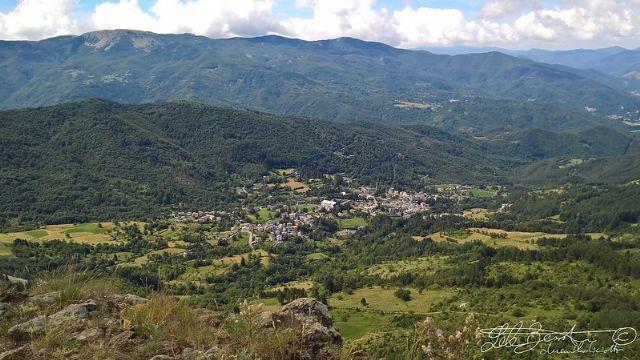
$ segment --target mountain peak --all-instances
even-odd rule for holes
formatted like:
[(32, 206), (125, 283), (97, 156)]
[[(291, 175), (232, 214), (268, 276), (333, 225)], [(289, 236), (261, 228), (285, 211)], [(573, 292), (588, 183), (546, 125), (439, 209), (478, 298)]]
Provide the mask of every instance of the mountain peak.
[(160, 43), (156, 38), (156, 34), (151, 32), (134, 30), (120, 29), (114, 30), (103, 30), (86, 33), (80, 36), (85, 39), (84, 43), (86, 46), (95, 48), (97, 50), (107, 51), (116, 45), (126, 42), (132, 47), (146, 51), (151, 51), (160, 45)]

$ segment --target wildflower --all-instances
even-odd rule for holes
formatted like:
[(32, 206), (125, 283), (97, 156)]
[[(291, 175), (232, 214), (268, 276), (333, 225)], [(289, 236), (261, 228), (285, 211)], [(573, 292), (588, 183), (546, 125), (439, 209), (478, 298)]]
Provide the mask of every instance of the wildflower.
[(444, 335), (444, 331), (440, 328), (439, 327), (436, 331), (436, 335), (439, 337), (442, 337)]
[(423, 345), (422, 344), (422, 349), (425, 355), (429, 356), (430, 358), (433, 354), (433, 349), (430, 342), (427, 346)]

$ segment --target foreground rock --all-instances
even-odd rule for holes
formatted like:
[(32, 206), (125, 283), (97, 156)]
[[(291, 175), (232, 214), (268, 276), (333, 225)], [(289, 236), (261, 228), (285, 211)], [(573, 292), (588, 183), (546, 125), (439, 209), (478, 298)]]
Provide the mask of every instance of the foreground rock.
[(92, 300), (90, 300), (80, 304), (73, 304), (66, 307), (64, 309), (49, 316), (43, 315), (32, 319), (26, 322), (15, 325), (9, 329), (8, 334), (13, 338), (17, 340), (23, 340), (39, 334), (45, 331), (47, 327), (58, 326), (70, 321), (82, 321), (88, 319), (91, 312), (95, 311), (97, 308), (97, 304)]
[(326, 305), (315, 299), (311, 298), (300, 298), (284, 306), (280, 312), (265, 313), (263, 317), (264, 321), (263, 327), (273, 327), (293, 330), (301, 336), (301, 347), (303, 350), (303, 359), (328, 359), (331, 355), (330, 350), (341, 345), (343, 341), (341, 336), (335, 327), (330, 313)]
[[(154, 360), (210, 360), (234, 357), (244, 350), (234, 347), (233, 342), (225, 343), (225, 337), (216, 338), (205, 344), (181, 343), (172, 342), (171, 337), (153, 343), (154, 339), (143, 325), (133, 324), (121, 316), (132, 307), (141, 306), (149, 300), (133, 295), (112, 295), (98, 298), (99, 301), (89, 300), (75, 304), (71, 304), (51, 314), (42, 314), (31, 319), (12, 326), (8, 331), (10, 343), (0, 346), (0, 360), (23, 359), (49, 359), (52, 349), (33, 347), (33, 340), (45, 334), (51, 329), (64, 329), (62, 341), (72, 345), (75, 350), (69, 353), (68, 360), (83, 359), (91, 352), (86, 349), (93, 346), (103, 347), (116, 354), (118, 359), (137, 359), (140, 355), (134, 355), (138, 349), (153, 345), (147, 350)], [(335, 327), (327, 306), (313, 298), (302, 298), (285, 305), (281, 311), (260, 313), (263, 331), (270, 332), (274, 329), (284, 329), (291, 330), (298, 336), (294, 353), (287, 354), (283, 359), (309, 360), (332, 359), (337, 347), (342, 344), (342, 339)], [(195, 309), (192, 314), (198, 319), (198, 323), (214, 331), (219, 328), (223, 332), (226, 316), (206, 309)], [(8, 311), (13, 307), (17, 309), (21, 306), (10, 304), (0, 307)], [(32, 304), (33, 299), (25, 299), (24, 304)]]

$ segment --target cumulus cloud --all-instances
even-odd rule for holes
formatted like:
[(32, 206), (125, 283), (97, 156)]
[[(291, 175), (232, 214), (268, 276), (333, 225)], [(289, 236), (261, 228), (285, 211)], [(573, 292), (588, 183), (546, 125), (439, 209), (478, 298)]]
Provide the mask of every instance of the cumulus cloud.
[(0, 12), (0, 38), (5, 39), (38, 39), (71, 33), (76, 30), (77, 22), (72, 18), (71, 13), (76, 1), (74, 0), (20, 0), (15, 8), (11, 11), (7, 13)]
[(313, 7), (313, 18), (292, 18), (281, 21), (287, 35), (307, 39), (323, 39), (347, 36), (356, 37), (361, 39), (381, 41), (394, 44), (398, 42), (400, 38), (392, 19), (385, 8), (378, 10), (374, 9), (375, 0), (355, 0), (351, 1), (337, 0), (297, 0), (297, 7)]
[(105, 2), (98, 5), (91, 17), (91, 26), (96, 29), (125, 29), (147, 30), (162, 33), (182, 33), (186, 32), (213, 37), (248, 36), (254, 36), (283, 31), (271, 11), (276, 1), (272, 0), (157, 0), (153, 6), (148, 11), (144, 11), (139, 5), (137, 0), (121, 0), (117, 2)]
[(102, 0), (91, 13), (79, 19), (74, 11), (74, 3), (83, 0), (20, 0), (17, 7), (8, 13), (0, 13), (0, 37), (6, 39), (39, 39), (51, 36), (89, 30), (124, 28), (166, 33), (191, 33), (217, 38), (223, 37), (277, 34), (311, 40), (348, 36), (383, 42), (402, 47), (413, 47), (443, 45), (492, 45), (512, 47), (559, 47), (623, 45), (640, 47), (640, 0), (565, 0), (552, 7), (541, 0), (486, 0), (477, 16), (471, 17), (459, 9), (417, 6), (406, 0), (404, 7), (384, 8), (375, 0), (295, 0), (295, 6), (310, 10), (311, 15), (306, 17), (284, 15), (282, 0), (249, 0), (155, 0), (149, 8), (142, 8), (137, 0)]

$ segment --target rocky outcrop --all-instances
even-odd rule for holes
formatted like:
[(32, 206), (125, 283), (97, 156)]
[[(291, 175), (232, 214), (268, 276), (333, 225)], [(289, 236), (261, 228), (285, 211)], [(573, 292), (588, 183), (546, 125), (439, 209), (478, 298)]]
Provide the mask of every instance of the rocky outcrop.
[[(0, 347), (0, 360), (23, 359), (47, 359), (50, 354), (47, 349), (34, 350), (29, 342), (51, 329), (64, 329), (64, 341), (73, 342), (80, 348), (98, 344), (118, 354), (123, 359), (129, 359), (128, 354), (134, 353), (138, 348), (146, 346), (148, 341), (153, 341), (147, 331), (138, 324), (132, 324), (121, 316), (130, 307), (146, 303), (147, 299), (132, 295), (112, 295), (69, 305), (50, 314), (44, 314), (12, 326), (8, 331), (10, 343)], [(303, 359), (308, 360), (331, 359), (336, 347), (342, 345), (342, 339), (335, 327), (327, 306), (313, 298), (302, 298), (294, 301), (284, 306), (281, 311), (259, 313), (263, 321), (262, 325), (263, 331), (269, 332), (275, 329), (290, 329), (297, 335), (295, 353), (287, 355), (285, 359)], [(211, 360), (231, 356), (241, 349), (234, 348), (235, 344), (223, 336), (207, 344), (201, 344), (194, 348), (172, 342), (170, 338), (157, 341), (153, 346), (153, 360)], [(195, 309), (192, 314), (197, 318), (198, 323), (211, 329), (223, 329), (227, 317), (220, 313), (205, 309)], [(56, 296), (52, 294), (34, 300), (30, 297), (23, 302), (32, 308), (35, 301), (40, 303)], [(18, 309), (22, 306), (0, 304), (0, 311), (7, 311), (12, 308)], [(76, 359), (79, 354), (73, 354), (68, 359)], [(52, 305), (47, 305), (42, 309), (50, 309)]]
[(89, 314), (97, 309), (97, 304), (92, 300), (90, 300), (80, 304), (72, 304), (57, 312), (49, 316), (45, 315), (39, 316), (28, 321), (15, 325), (9, 329), (8, 334), (14, 339), (19, 340), (27, 338), (44, 332), (48, 326), (58, 326), (70, 321), (82, 321), (89, 318)]
[(284, 306), (281, 311), (263, 314), (264, 327), (270, 327), (291, 329), (301, 336), (301, 349), (303, 349), (302, 359), (326, 359), (330, 358), (330, 348), (340, 346), (343, 341), (341, 336), (335, 327), (330, 313), (326, 305), (315, 299), (311, 298), (300, 298)]

